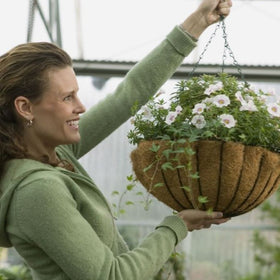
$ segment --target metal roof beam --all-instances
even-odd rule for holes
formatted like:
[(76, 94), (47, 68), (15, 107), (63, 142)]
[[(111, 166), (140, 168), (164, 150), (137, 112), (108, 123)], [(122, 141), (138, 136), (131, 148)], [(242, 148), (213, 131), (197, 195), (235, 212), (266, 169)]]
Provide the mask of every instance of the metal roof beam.
[[(101, 76), (104, 77), (121, 77), (125, 75), (137, 62), (124, 62), (102, 61), (94, 61), (74, 60), (73, 63), (74, 68), (77, 75)], [(240, 65), (243, 74), (245, 79), (250, 80), (275, 81), (280, 82), (280, 66), (264, 66), (244, 65)], [(222, 65), (200, 64), (193, 75), (208, 74), (214, 74), (222, 71)], [(194, 64), (182, 64), (177, 70), (171, 78), (178, 79), (183, 79), (187, 78), (188, 74), (193, 70)], [(238, 77), (240, 76), (236, 67), (235, 66), (225, 65), (224, 68), (224, 72), (225, 72)]]

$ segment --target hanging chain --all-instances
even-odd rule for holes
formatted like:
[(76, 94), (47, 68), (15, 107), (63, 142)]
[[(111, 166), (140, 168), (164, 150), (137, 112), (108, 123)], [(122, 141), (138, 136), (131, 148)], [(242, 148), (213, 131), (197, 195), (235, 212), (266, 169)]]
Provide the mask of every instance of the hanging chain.
[(222, 60), (222, 72), (224, 72), (226, 57), (227, 59), (227, 52), (228, 52), (233, 61), (233, 65), (236, 67), (241, 79), (246, 84), (244, 85), (248, 86), (248, 82), (245, 79), (240, 66), (235, 58), (234, 54), (233, 53), (228, 42), (225, 21), (224, 22), (224, 17), (221, 16), (221, 18), (214, 31), (206, 44), (204, 49), (199, 57), (198, 61), (195, 64), (192, 70), (188, 75), (187, 79), (189, 79), (193, 75), (199, 64), (204, 55), (216, 34), (218, 29), (222, 26), (222, 30), (223, 34), (222, 36), (224, 40), (224, 46)]
[(204, 49), (200, 55), (197, 62), (196, 63), (193, 68), (191, 72), (189, 73), (187, 78), (193, 77), (192, 76), (197, 68), (200, 62), (208, 48), (216, 34), (218, 29), (220, 28), (221, 22), (221, 20), (216, 26), (215, 30), (214, 31), (210, 37), (207, 43), (206, 44)]
[(238, 74), (239, 72), (240, 77), (245, 84), (248, 85), (247, 81), (245, 79), (243, 74), (241, 70), (241, 68), (236, 59), (232, 51), (228, 42), (228, 38), (226, 30), (226, 27), (224, 19), (221, 20), (222, 26), (223, 35), (224, 43), (223, 61), (222, 64), (222, 72), (224, 72), (225, 62), (225, 61), (227, 57), (227, 52), (228, 52), (230, 57), (231, 57), (233, 61), (233, 65), (237, 68)]

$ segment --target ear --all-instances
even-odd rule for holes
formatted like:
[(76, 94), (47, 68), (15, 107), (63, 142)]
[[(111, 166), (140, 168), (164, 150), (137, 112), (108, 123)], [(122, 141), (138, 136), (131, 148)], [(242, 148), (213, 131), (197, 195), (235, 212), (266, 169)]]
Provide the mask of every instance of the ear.
[(18, 115), (26, 120), (33, 120), (34, 118), (33, 114), (32, 113), (32, 104), (29, 99), (23, 96), (18, 96), (14, 101), (14, 105), (17, 113)]

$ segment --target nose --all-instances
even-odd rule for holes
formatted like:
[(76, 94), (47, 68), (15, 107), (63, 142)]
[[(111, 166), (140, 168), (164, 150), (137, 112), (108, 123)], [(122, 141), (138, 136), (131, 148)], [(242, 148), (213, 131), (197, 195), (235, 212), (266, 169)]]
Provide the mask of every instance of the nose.
[(82, 104), (81, 100), (77, 97), (76, 101), (75, 112), (75, 113), (80, 114), (84, 113), (86, 110), (85, 106)]

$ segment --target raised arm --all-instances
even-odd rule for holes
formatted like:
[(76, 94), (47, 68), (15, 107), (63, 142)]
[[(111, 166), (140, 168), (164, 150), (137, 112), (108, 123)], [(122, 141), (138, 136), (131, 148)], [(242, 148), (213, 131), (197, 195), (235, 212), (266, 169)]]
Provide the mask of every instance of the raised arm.
[(190, 15), (180, 26), (176, 26), (167, 36), (166, 39), (153, 50), (141, 61), (134, 66), (125, 77), (114, 93), (106, 98), (87, 112), (83, 117), (80, 124), (81, 142), (74, 148), (74, 152), (77, 158), (82, 156), (94, 147), (128, 119), (131, 115), (131, 107), (137, 102), (140, 106), (146, 103), (152, 95), (154, 95), (161, 86), (171, 77), (187, 55), (189, 54), (196, 45), (196, 40), (203, 31), (210, 25), (219, 20), (220, 15), (228, 16), (231, 5), (231, 0), (227, 0), (223, 3), (218, 0), (204, 0), (195, 12)]

